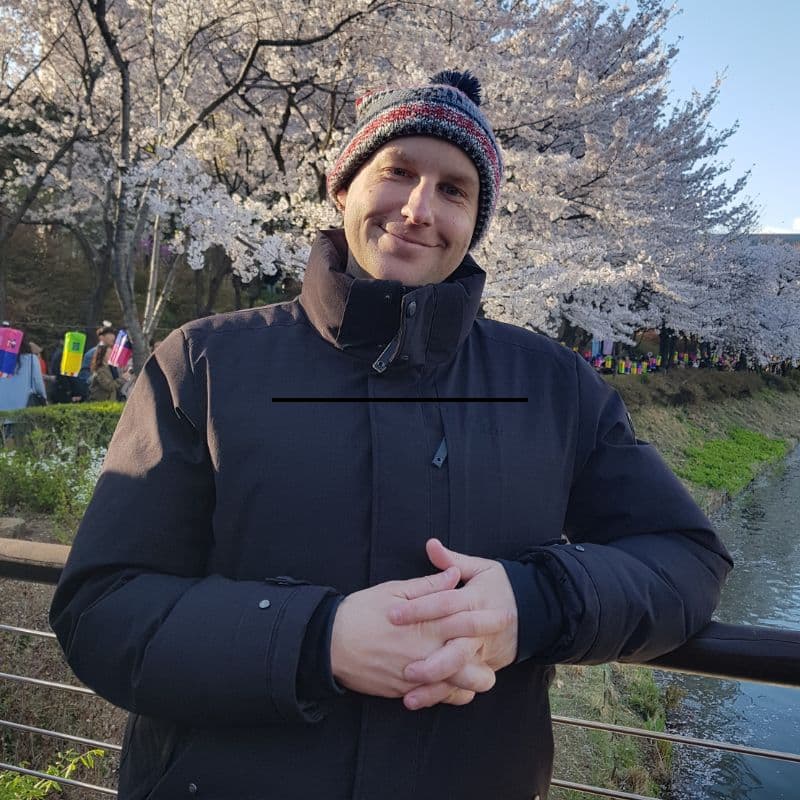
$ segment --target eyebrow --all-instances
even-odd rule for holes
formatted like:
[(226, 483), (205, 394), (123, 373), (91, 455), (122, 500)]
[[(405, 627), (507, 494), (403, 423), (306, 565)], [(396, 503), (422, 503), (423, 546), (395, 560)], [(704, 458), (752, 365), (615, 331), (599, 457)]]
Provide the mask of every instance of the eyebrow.
[[(464, 187), (476, 188), (480, 186), (479, 180), (470, 173), (466, 172), (457, 171), (455, 172), (448, 172), (441, 176), (442, 181), (454, 183)], [(413, 165), (414, 161), (400, 146), (395, 146), (386, 149), (382, 152), (380, 160), (384, 160), (383, 157), (394, 158), (407, 165)]]

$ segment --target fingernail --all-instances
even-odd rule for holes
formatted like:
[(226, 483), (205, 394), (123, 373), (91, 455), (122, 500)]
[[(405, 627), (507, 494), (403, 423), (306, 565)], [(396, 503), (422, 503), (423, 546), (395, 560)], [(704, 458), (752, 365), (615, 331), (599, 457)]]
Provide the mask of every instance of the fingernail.
[(415, 709), (419, 707), (419, 701), (414, 697), (406, 697), (406, 704), (407, 708), (411, 709)]
[(389, 610), (388, 615), (390, 621), (396, 624), (400, 622), (402, 617), (399, 609), (395, 608)]

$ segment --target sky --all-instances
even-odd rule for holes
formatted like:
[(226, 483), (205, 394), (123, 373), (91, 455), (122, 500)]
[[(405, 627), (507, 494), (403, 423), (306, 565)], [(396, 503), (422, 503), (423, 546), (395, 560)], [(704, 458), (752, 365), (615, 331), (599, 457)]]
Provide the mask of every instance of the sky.
[(718, 73), (727, 71), (719, 101), (711, 117), (712, 124), (719, 130), (739, 121), (739, 128), (720, 155), (725, 160), (733, 160), (732, 174), (736, 177), (751, 169), (747, 192), (761, 212), (761, 231), (800, 233), (800, 0), (676, 0), (681, 12), (674, 17), (667, 28), (665, 41), (677, 43), (680, 52), (674, 61), (670, 85), (672, 98), (687, 99), (693, 90), (708, 91)]

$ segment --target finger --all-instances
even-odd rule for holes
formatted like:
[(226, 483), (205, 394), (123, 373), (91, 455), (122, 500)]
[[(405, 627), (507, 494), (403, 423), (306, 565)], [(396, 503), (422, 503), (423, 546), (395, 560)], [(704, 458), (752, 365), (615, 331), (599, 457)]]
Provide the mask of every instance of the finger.
[(457, 568), (446, 568), (441, 572), (403, 581), (397, 581), (394, 588), (396, 594), (400, 597), (410, 600), (434, 593), (454, 589), (460, 579), (460, 574)]
[(466, 582), (492, 564), (489, 560), (475, 557), (453, 551), (445, 547), (439, 540), (434, 538), (426, 541), (426, 552), (432, 564), (440, 569), (446, 569), (450, 567), (457, 567), (461, 574), (461, 579)]
[(459, 689), (453, 692), (441, 703), (459, 706), (468, 704), (475, 698), (475, 692)]
[(461, 670), (447, 678), (447, 682), (455, 687), (475, 693), (482, 693), (488, 691), (493, 688), (496, 682), (496, 675), (494, 670), (486, 664), (481, 661), (471, 661), (464, 666)]
[(441, 591), (412, 599), (405, 603), (396, 605), (389, 610), (389, 619), (395, 624), (409, 624), (434, 620), (460, 612), (470, 610), (470, 594), (462, 590), (452, 589), (454, 590)]
[(471, 639), (464, 638), (451, 640), (425, 659), (407, 665), (403, 673), (403, 678), (411, 683), (432, 684), (447, 680), (451, 676), (463, 668), (476, 654), (482, 645), (480, 639)]
[(448, 640), (462, 638), (478, 638), (492, 636), (504, 632), (513, 622), (514, 614), (507, 609), (485, 609), (481, 610), (459, 612), (438, 620), (436, 624), (437, 633), (444, 639)]
[(474, 697), (474, 692), (463, 690), (446, 682), (441, 682), (434, 684), (417, 687), (405, 695), (403, 700), (405, 707), (412, 711), (430, 707), (440, 703), (448, 703), (454, 705), (463, 705), (471, 701)]

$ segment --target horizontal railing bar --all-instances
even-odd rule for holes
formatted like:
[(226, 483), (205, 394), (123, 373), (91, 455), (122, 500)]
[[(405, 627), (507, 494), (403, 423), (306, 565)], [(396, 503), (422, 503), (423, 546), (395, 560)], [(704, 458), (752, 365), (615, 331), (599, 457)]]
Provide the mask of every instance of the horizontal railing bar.
[(51, 639), (55, 639), (56, 637), (54, 633), (47, 631), (43, 631), (19, 627), (6, 624), (0, 623), (0, 630), (15, 633), (34, 636)]
[(24, 683), (83, 694), (95, 696), (96, 693), (85, 687), (78, 686), (50, 681), (12, 674), (0, 672), (0, 679), (4, 679)]
[(31, 733), (48, 737), (62, 739), (90, 746), (119, 752), (122, 749), (120, 745), (95, 740), (75, 735), (35, 727), (4, 720), (0, 720), (0, 727), (4, 727), (28, 733)]
[(800, 631), (745, 625), (734, 625), (712, 622), (678, 649), (645, 663), (647, 666), (735, 680), (746, 680), (800, 688)]
[(42, 772), (0, 762), (0, 770), (6, 770), (39, 778), (45, 780), (50, 780), (65, 785), (89, 790), (107, 795), (117, 797), (117, 792), (112, 789), (57, 776)]
[(552, 778), (551, 787), (563, 788), (603, 797), (612, 798), (615, 800), (659, 800), (659, 798), (632, 793), (625, 792), (620, 790), (606, 789)]
[(582, 727), (651, 739), (657, 739), (675, 743), (721, 750), (797, 763), (800, 763), (800, 755), (786, 752), (770, 750), (714, 740), (696, 738), (673, 734), (588, 720), (552, 715), (553, 723)]
[(4, 538), (0, 538), (0, 577), (50, 584), (56, 584), (71, 548), (66, 545)]

